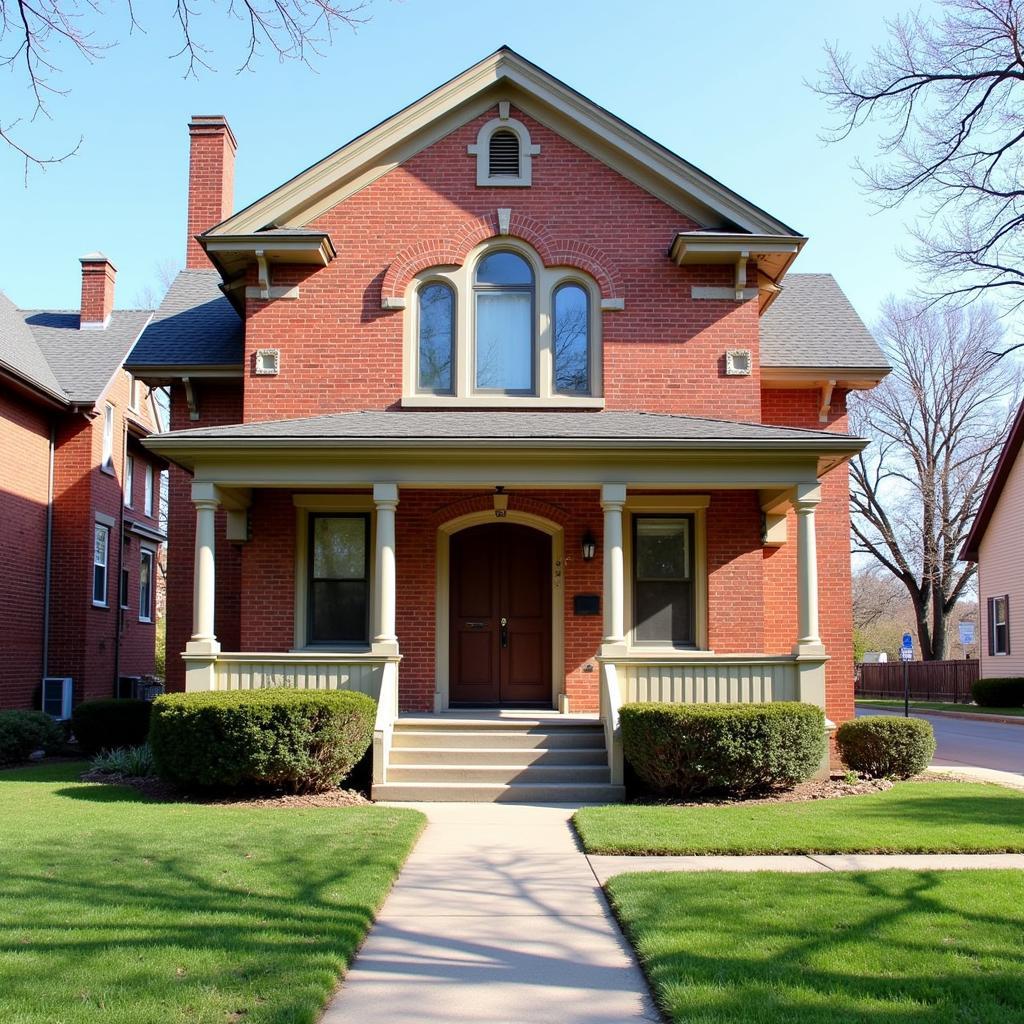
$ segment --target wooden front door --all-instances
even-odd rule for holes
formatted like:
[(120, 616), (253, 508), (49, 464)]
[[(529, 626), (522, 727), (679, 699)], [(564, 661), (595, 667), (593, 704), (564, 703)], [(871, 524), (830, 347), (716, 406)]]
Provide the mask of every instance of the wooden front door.
[(450, 537), (450, 704), (552, 706), (551, 652), (551, 536), (519, 525), (495, 523), (469, 528)]

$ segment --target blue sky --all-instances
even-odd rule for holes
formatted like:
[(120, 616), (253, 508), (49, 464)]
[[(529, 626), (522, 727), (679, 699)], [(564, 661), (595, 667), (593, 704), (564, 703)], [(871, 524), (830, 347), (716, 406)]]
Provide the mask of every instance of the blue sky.
[[(827, 146), (819, 139), (830, 118), (822, 100), (803, 84), (823, 66), (822, 43), (829, 38), (861, 57), (885, 35), (883, 20), (897, 5), (871, 0), (849, 5), (783, 0), (771, 5), (676, 2), (564, 2), (521, 0), (514, 7), (461, 0), (375, 0), (366, 11), (372, 19), (355, 34), (342, 31), (313, 71), (266, 55), (251, 73), (233, 73), (242, 56), (244, 27), (224, 16), (225, 1), (196, 22), (218, 72), (184, 80), (182, 60), (168, 57), (177, 47), (169, 0), (137, 4), (145, 32), (125, 39), (92, 66), (72, 54), (53, 53), (64, 72), (53, 82), (71, 93), (51, 100), (52, 123), (37, 121), (18, 137), (38, 151), (58, 150), (85, 136), (78, 155), (41, 173), (34, 169), (23, 188), (23, 167), (14, 152), (0, 148), (0, 173), (8, 244), (0, 248), (0, 287), (21, 307), (77, 307), (80, 255), (97, 248), (118, 265), (117, 305), (132, 306), (158, 281), (157, 266), (184, 262), (188, 115), (195, 113), (225, 113), (239, 141), (235, 197), (238, 209), (506, 42), (508, 45), (811, 238), (794, 269), (833, 272), (869, 324), (886, 294), (911, 290), (916, 280), (897, 255), (906, 238), (906, 212), (877, 214), (858, 188), (850, 165), (857, 155), (870, 155), (874, 137), (867, 131), (840, 145)], [(125, 23), (124, 4), (111, 4), (96, 29), (98, 39), (115, 38)], [(0, 81), (0, 110), (18, 109), (23, 94), (9, 72)]]

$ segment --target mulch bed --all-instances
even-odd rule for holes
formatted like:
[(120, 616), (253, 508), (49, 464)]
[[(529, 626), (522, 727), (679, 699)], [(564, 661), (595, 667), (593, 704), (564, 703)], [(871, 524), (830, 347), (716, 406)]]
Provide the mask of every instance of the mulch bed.
[(245, 808), (320, 808), (362, 806), (372, 803), (364, 795), (354, 790), (338, 789), (321, 793), (303, 794), (281, 793), (249, 793), (236, 795), (219, 793), (205, 794), (185, 791), (156, 777), (134, 777), (99, 773), (90, 771), (81, 776), (82, 781), (131, 787), (149, 799), (161, 802), (187, 803)]

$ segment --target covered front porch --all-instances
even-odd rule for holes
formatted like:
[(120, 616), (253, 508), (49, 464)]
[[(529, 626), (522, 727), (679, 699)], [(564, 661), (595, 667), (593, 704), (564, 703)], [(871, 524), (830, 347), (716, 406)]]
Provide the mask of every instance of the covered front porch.
[[(401, 711), (418, 714), (486, 707), (597, 714), (603, 726), (613, 784), (622, 781), (617, 709), (628, 700), (699, 702), (804, 700), (829, 709), (826, 695), (827, 652), (819, 631), (816, 517), (826, 476), (859, 442), (825, 433), (741, 425), (743, 436), (726, 439), (684, 436), (555, 438), (552, 424), (538, 438), (353, 437), (350, 422), (341, 438), (278, 436), (296, 428), (274, 423), (182, 432), (157, 439), (153, 445), (193, 471), (191, 496), (195, 511), (192, 631), (183, 654), (187, 690), (287, 687), (360, 689), (379, 701), (374, 746), (374, 780), (386, 783), (394, 730)], [(239, 650), (225, 651), (218, 639), (217, 551), (227, 541), (239, 550)], [(322, 566), (341, 556), (353, 563), (348, 575)], [(647, 416), (689, 428), (710, 422)], [(395, 413), (376, 417), (401, 423), (415, 414)], [(320, 420), (361, 419), (354, 413)], [(565, 424), (580, 417), (552, 414)], [(348, 615), (336, 630), (330, 618)]]

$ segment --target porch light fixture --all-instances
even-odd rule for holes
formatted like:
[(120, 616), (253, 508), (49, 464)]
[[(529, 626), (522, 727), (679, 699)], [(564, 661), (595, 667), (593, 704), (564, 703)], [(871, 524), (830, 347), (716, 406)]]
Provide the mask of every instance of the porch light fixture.
[(493, 505), (496, 518), (506, 518), (509, 496), (504, 493), (504, 486), (497, 486), (493, 498)]
[(587, 529), (582, 538), (581, 545), (582, 557), (585, 562), (589, 562), (594, 559), (596, 552), (596, 541), (591, 531)]

